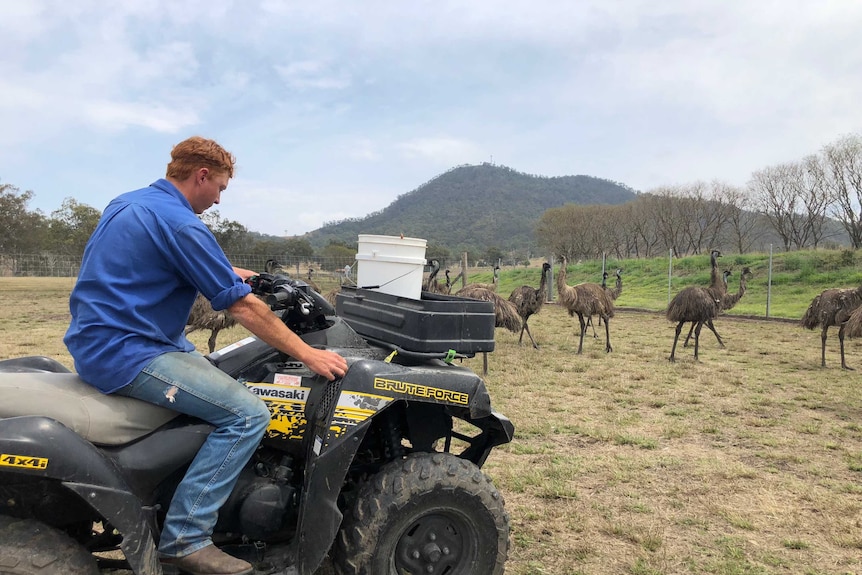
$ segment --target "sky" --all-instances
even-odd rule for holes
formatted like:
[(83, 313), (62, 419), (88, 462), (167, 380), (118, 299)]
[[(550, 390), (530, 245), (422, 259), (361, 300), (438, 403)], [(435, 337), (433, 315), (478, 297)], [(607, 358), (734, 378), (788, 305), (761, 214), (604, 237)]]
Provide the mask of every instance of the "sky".
[(255, 232), (287, 236), (303, 234), (331, 221), (366, 216), (455, 166), (488, 162), (539, 176), (587, 175), (612, 180), (643, 192), (662, 186), (717, 180), (744, 187), (754, 171), (814, 154), (845, 135), (862, 133), (862, 2), (851, 0), (466, 0), (314, 0), (0, 0), (0, 33), (4, 46), (0, 67), (0, 182), (35, 193), (28, 207), (50, 215), (67, 197), (101, 210), (115, 195), (145, 186), (163, 176), (172, 145), (194, 134), (215, 139), (237, 157), (236, 174), (215, 210)]

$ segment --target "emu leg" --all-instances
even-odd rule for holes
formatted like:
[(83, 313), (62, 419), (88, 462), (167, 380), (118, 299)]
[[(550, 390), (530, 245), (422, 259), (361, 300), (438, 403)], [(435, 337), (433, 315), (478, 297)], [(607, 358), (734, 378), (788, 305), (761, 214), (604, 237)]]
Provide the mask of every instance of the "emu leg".
[(845, 361), (844, 342), (844, 335), (845, 327), (846, 323), (842, 323), (839, 329), (840, 355), (841, 353), (841, 364), (843, 369), (853, 371), (854, 369), (846, 365)]
[(524, 332), (526, 328), (526, 321), (525, 321), (522, 327), (522, 329), (519, 336), (519, 345), (521, 345)]
[(209, 353), (212, 353), (214, 351), (216, 344), (217, 333), (221, 330), (215, 329), (213, 330), (212, 330), (210, 338), (208, 339), (208, 343)]
[(821, 367), (825, 367), (825, 352), (826, 342), (827, 336), (828, 326), (823, 326), (821, 334)]
[[(526, 320), (525, 319), (524, 324), (522, 330), (522, 335), (525, 329), (535, 349), (539, 349), (539, 347), (535, 341), (530, 331)], [(520, 345), (520, 341), (519, 339), (519, 343)]]
[(609, 330), (609, 316), (604, 316), (604, 322), (606, 330), (606, 353), (609, 353), (613, 351), (610, 341)]
[(694, 356), (695, 361), (699, 361), (698, 350), (699, 352), (699, 338), (702, 327), (704, 322), (699, 320), (695, 329), (694, 334), (695, 341)]
[[(721, 337), (718, 333), (713, 324), (712, 320), (710, 318), (705, 324), (714, 334), (721, 348), (724, 350), (725, 346)], [(683, 347), (688, 347), (690, 339), (695, 328), (696, 322), (692, 322), (689, 332), (684, 342)]]
[(715, 328), (713, 324), (712, 319), (708, 319), (705, 325), (714, 333), (721, 348), (724, 350), (725, 346), (722, 339)]
[(685, 348), (687, 348), (689, 344), (689, 341), (693, 333), (695, 326), (696, 322), (691, 322), (690, 330), (689, 331), (687, 336), (684, 341), (683, 346)]
[(588, 316), (586, 320), (586, 326), (591, 328), (592, 330), (594, 339), (597, 339), (598, 337), (592, 322), (592, 316)]
[(682, 321), (678, 323), (675, 332), (675, 336), (670, 357), (668, 358), (670, 362), (675, 362), (675, 350), (683, 325), (686, 321)]
[(581, 354), (582, 350), (583, 342), (586, 329), (586, 323), (584, 319), (582, 314), (578, 313), (580, 328), (580, 332), (579, 345), (578, 349), (577, 354)]

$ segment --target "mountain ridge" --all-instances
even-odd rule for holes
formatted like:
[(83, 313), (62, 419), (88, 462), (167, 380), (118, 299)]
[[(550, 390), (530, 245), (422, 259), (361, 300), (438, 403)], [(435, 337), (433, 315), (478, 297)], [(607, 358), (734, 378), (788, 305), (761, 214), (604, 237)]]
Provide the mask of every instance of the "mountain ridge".
[(400, 196), (387, 207), (362, 217), (328, 223), (304, 236), (313, 247), (321, 247), (333, 241), (354, 245), (359, 234), (403, 235), (427, 239), (430, 245), (437, 245), (458, 251), (494, 246), (503, 249), (535, 249), (536, 243), (533, 230), (546, 209), (568, 204), (620, 204), (633, 200), (637, 194), (633, 189), (620, 183), (585, 175), (556, 176), (552, 177), (526, 174), (505, 166), (484, 163), (454, 167)]

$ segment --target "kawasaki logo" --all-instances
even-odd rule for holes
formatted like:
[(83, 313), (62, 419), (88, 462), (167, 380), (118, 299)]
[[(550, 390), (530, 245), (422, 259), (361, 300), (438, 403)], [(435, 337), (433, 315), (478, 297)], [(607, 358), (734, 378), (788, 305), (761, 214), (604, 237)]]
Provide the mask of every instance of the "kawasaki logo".
[(263, 398), (282, 400), (301, 401), (306, 401), (308, 390), (304, 388), (291, 388), (280, 386), (254, 385), (248, 387), (251, 392)]

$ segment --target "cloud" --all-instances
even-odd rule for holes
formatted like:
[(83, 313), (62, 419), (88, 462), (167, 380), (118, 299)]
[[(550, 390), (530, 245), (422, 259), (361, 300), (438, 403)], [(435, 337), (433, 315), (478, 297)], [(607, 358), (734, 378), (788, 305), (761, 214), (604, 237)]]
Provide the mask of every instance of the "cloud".
[(284, 229), (282, 219), (331, 221), (375, 211), (452, 166), (491, 160), (524, 172), (545, 175), (587, 174), (619, 181), (640, 189), (692, 180), (724, 179), (743, 185), (753, 170), (813, 153), (842, 134), (862, 130), (862, 112), (856, 104), (862, 89), (862, 46), (856, 39), (862, 3), (791, 0), (782, 3), (727, 0), (649, 2), (645, 0), (588, 0), (577, 2), (501, 0), (392, 2), (388, 0), (302, 2), (203, 0), (131, 0), (106, 4), (101, 0), (31, 0), (0, 5), (0, 31), (7, 46), (0, 68), (0, 177), (56, 205), (69, 194), (69, 178), (90, 180), (77, 191), (82, 202), (131, 189), (158, 176), (173, 140), (196, 133), (218, 139), (239, 156), (241, 177), (230, 188), (248, 185), (254, 209), (227, 202), (252, 230), (266, 219), (268, 229)]
[(350, 87), (350, 81), (344, 72), (334, 72), (330, 70), (330, 64), (321, 61), (306, 60), (292, 62), (286, 65), (278, 65), (274, 67), (288, 86), (297, 89), (344, 89)]
[(396, 147), (404, 157), (413, 160), (418, 159), (430, 161), (437, 165), (455, 165), (478, 162), (480, 157), (480, 148), (472, 142), (462, 140), (455, 138), (440, 137), (436, 138), (419, 138), (399, 143)]

